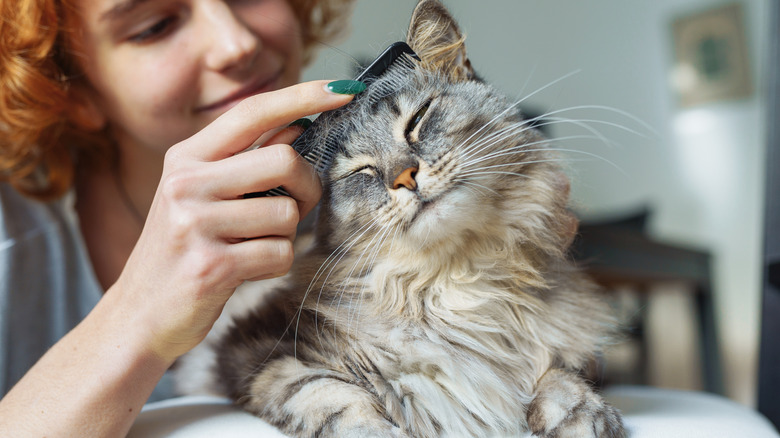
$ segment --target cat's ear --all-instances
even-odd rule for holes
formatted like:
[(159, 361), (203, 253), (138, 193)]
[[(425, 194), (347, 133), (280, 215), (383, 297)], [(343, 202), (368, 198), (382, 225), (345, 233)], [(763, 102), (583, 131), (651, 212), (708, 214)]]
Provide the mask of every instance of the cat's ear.
[(556, 232), (559, 238), (561, 252), (566, 253), (574, 241), (579, 229), (579, 221), (575, 214), (567, 208), (570, 192), (570, 179), (562, 172), (555, 172), (551, 177), (552, 187), (559, 196), (560, 208), (559, 213), (555, 216), (559, 219), (553, 228)]
[(420, 58), (424, 67), (433, 70), (443, 72), (456, 81), (470, 80), (476, 77), (466, 53), (465, 38), (454, 19), (439, 0), (421, 0), (414, 11), (407, 36), (407, 42)]

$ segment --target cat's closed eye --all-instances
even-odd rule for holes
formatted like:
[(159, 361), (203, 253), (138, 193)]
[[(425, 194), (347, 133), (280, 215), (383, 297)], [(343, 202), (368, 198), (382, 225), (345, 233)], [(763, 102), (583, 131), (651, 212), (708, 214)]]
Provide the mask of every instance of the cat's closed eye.
[(431, 100), (428, 100), (412, 117), (409, 122), (405, 130), (405, 136), (407, 141), (412, 142), (417, 140), (416, 138), (417, 136), (412, 137), (413, 132), (417, 129), (427, 112), (431, 104)]
[(350, 177), (352, 175), (360, 174), (364, 174), (374, 177), (372, 176), (377, 176), (377, 170), (374, 166), (370, 165), (364, 165), (358, 168), (357, 168), (350, 173)]

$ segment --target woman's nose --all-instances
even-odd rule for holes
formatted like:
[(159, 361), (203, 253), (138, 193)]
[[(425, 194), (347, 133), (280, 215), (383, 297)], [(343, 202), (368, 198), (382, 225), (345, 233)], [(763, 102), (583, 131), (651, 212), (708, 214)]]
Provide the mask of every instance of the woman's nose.
[(217, 1), (213, 2), (203, 2), (204, 30), (204, 37), (208, 43), (208, 49), (205, 58), (206, 65), (211, 69), (217, 71), (225, 71), (248, 64), (261, 47), (260, 38), (249, 29), (239, 17), (237, 17), (227, 2)]

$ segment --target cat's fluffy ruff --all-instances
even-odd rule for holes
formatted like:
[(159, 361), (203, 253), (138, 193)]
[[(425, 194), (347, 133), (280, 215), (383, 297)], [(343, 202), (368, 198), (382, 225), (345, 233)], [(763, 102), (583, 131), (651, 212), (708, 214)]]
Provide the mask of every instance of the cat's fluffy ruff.
[[(600, 349), (613, 323), (593, 286), (571, 264), (566, 254), (577, 224), (567, 209), (568, 184), (543, 141), (496, 91), (474, 78), (458, 28), (438, 1), (424, 0), (417, 7), (409, 34), (415, 51), (437, 55), (427, 68), (383, 78), (398, 92), (384, 100), (385, 87), (373, 86), (355, 100), (362, 102), (355, 111), (322, 128), (322, 137), (344, 130), (346, 149), (341, 151), (323, 182), (325, 189), (314, 247), (296, 265), (286, 286), (250, 315), (237, 319), (217, 345), (217, 384), (239, 404), (294, 436), (517, 436), (530, 427), (541, 436), (622, 436), (619, 415), (573, 373)], [(416, 189), (392, 188), (397, 173), (414, 165)], [(431, 105), (419, 126), (408, 121), (426, 105)], [(441, 30), (418, 32), (418, 27), (435, 25)], [(451, 49), (429, 51), (427, 43)]]

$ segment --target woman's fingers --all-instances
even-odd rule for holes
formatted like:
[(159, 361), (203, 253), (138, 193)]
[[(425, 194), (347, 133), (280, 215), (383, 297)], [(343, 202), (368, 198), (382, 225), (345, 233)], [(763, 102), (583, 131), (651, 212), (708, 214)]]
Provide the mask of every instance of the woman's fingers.
[[(171, 148), (166, 156), (162, 177), (148, 217), (147, 223), (126, 267), (127, 272), (146, 274), (153, 272), (160, 274), (151, 282), (148, 275), (124, 275), (122, 281), (131, 284), (131, 289), (142, 289), (152, 284), (163, 290), (170, 290), (174, 300), (194, 299), (209, 291), (228, 291), (248, 278), (265, 278), (285, 274), (292, 262), (292, 245), (298, 220), (315, 206), (321, 195), (320, 182), (313, 168), (288, 145), (301, 133), (300, 128), (276, 129), (306, 115), (333, 109), (348, 102), (352, 96), (334, 94), (325, 90), (326, 81), (316, 81), (250, 97), (224, 114), (201, 131)], [(284, 187), (295, 201), (287, 197), (242, 199), (244, 193), (270, 190), (279, 186)], [(266, 137), (276, 143), (238, 154), (267, 132)]]
[(326, 86), (329, 81), (313, 81), (299, 84), (275, 91), (252, 96), (244, 100), (192, 137), (186, 144), (187, 153), (206, 161), (216, 161), (238, 153), (252, 145), (263, 133), (305, 116), (337, 108), (350, 101), (353, 96), (337, 94), (327, 91)]
[(284, 144), (276, 144), (245, 152), (212, 164), (206, 171), (210, 174), (204, 177), (203, 181), (209, 181), (210, 188), (214, 196), (220, 199), (235, 199), (246, 193), (266, 191), (281, 186), (297, 201), (301, 218), (309, 213), (319, 200), (321, 193), (320, 179), (314, 170), (291, 146)]
[(288, 144), (292, 145), (297, 138), (304, 132), (304, 127), (300, 125), (290, 126), (283, 129), (276, 133), (267, 140), (260, 145), (260, 147), (276, 144)]
[(292, 239), (295, 237), (297, 225), (300, 219), (298, 207), (293, 199), (283, 196), (231, 200), (219, 202), (219, 209), (214, 209), (213, 215), (220, 216), (214, 219), (213, 231), (216, 236), (227, 241), (240, 241), (270, 236)]
[(229, 246), (227, 250), (231, 259), (235, 261), (232, 268), (236, 274), (242, 278), (250, 281), (273, 278), (284, 275), (291, 269), (294, 258), (293, 245), (292, 240), (280, 237), (266, 237), (266, 238), (243, 241)]

